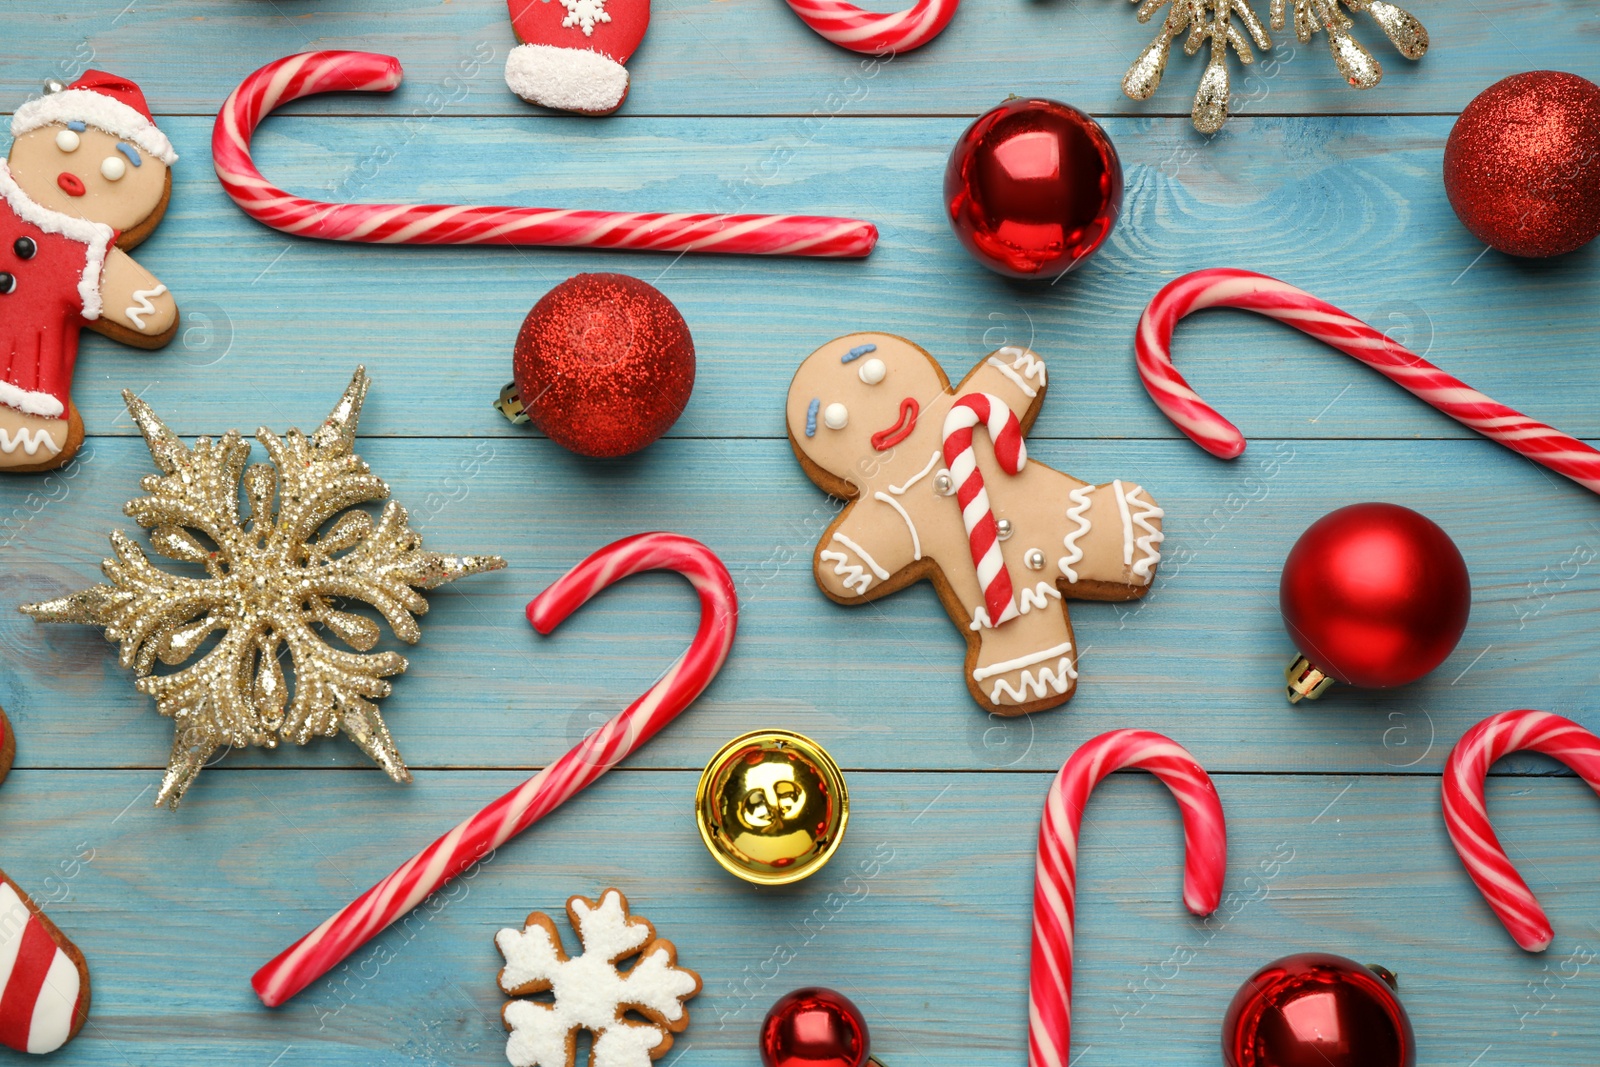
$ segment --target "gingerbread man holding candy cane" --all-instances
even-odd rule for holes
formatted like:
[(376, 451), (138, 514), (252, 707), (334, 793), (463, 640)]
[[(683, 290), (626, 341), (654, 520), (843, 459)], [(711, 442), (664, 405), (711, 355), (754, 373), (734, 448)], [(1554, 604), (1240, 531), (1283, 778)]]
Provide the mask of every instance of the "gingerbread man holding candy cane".
[(132, 347), (158, 348), (170, 341), (178, 329), (178, 309), (168, 289), (126, 253), (150, 234), (165, 212), (171, 189), (170, 165), (178, 159), (167, 137), (154, 125), (141, 90), (133, 83), (102, 72), (88, 71), (76, 83), (19, 106), (12, 119), (13, 141), (7, 161), (0, 164), (0, 470), (15, 472), (47, 470), (68, 462), (82, 444), (84, 430), (69, 394), (81, 328), (86, 327)]
[(1004, 347), (985, 358), (954, 389), (930, 354), (906, 339), (882, 333), (856, 333), (833, 340), (808, 356), (792, 380), (787, 403), (788, 438), (804, 469), (819, 487), (850, 502), (820, 541), (813, 561), (817, 582), (827, 596), (843, 605), (873, 600), (925, 578), (931, 581), (968, 643), (965, 671), (968, 688), (982, 708), (1005, 716), (1059, 706), (1074, 695), (1078, 659), (1065, 599), (1126, 601), (1146, 594), (1160, 558), (1162, 512), (1137, 483), (1120, 481), (1095, 486), (1026, 458), (1025, 438), (1047, 390), (1045, 365), (1033, 351)]

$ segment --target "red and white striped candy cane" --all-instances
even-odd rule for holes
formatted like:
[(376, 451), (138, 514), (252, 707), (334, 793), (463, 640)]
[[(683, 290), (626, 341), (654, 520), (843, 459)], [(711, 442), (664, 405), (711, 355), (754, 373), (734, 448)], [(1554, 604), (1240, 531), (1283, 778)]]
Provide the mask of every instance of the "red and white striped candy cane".
[(597, 593), (620, 579), (646, 570), (665, 569), (684, 574), (700, 595), (700, 625), (687, 652), (644, 694), (551, 765), (455, 827), (256, 972), (251, 984), (267, 1007), (281, 1005), (464, 870), (561, 805), (654, 736), (703, 692), (725, 661), (737, 628), (737, 604), (734, 583), (721, 561), (701, 542), (671, 533), (648, 533), (622, 539), (593, 553), (529, 603), (526, 616), (537, 631), (545, 635)]
[(1000, 550), (997, 525), (973, 451), (974, 428), (981, 423), (987, 426), (997, 461), (1006, 473), (1018, 474), (1026, 462), (1026, 450), (1019, 421), (1003, 400), (988, 393), (973, 393), (957, 398), (942, 427), (944, 458), (954, 484), (978, 579), (984, 592), (987, 616), (997, 626), (1018, 615), (1012, 583)]
[(787, 0), (790, 7), (807, 25), (828, 41), (855, 52), (882, 56), (909, 51), (926, 44), (942, 32), (957, 10), (960, 0), (920, 0), (911, 8), (891, 13), (870, 12), (843, 0)]
[(1536, 751), (1559, 760), (1573, 770), (1594, 790), (1600, 794), (1600, 737), (1564, 716), (1523, 708), (1493, 715), (1474, 726), (1457, 743), (1448, 759), (1442, 782), (1442, 809), (1446, 828), (1465, 869), (1515, 942), (1530, 953), (1546, 950), (1554, 933), (1537, 899), (1511, 863), (1488, 819), (1483, 785), (1489, 769), (1500, 757), (1515, 751)]
[(1136, 338), (1137, 366), (1142, 380), (1156, 405), (1188, 436), (1211, 454), (1230, 460), (1244, 451), (1247, 442), (1239, 430), (1195, 393), (1171, 362), (1171, 339), (1178, 321), (1193, 311), (1216, 306), (1246, 309), (1277, 319), (1355, 358), (1455, 420), (1494, 441), (1594, 491), (1600, 493), (1600, 450), (1489, 398), (1358, 319), (1300, 289), (1264, 275), (1236, 269), (1219, 268), (1198, 271), (1169, 282), (1150, 303), (1140, 321)]
[(1226, 827), (1220, 799), (1209, 776), (1187, 750), (1163, 735), (1145, 730), (1119, 729), (1095, 737), (1074, 752), (1053, 781), (1041, 820), (1037, 855), (1029, 1004), (1029, 1067), (1066, 1067), (1070, 1060), (1071, 1002), (1078, 840), (1083, 812), (1093, 789), (1107, 775), (1126, 766), (1150, 771), (1169, 787), (1178, 803), (1185, 831), (1184, 903), (1194, 915), (1207, 916), (1219, 907), (1226, 866)]
[(273, 185), (258, 171), (249, 152), (253, 133), (263, 118), (281, 104), (308, 96), (334, 91), (387, 92), (399, 85), (403, 71), (397, 58), (355, 50), (300, 53), (269, 63), (246, 78), (224, 103), (213, 129), (213, 153), (216, 172), (227, 194), (252, 218), (285, 233), (328, 240), (390, 244), (568, 246), (654, 251), (858, 258), (870, 254), (877, 240), (876, 226), (860, 219), (812, 216), (650, 213), (487, 206), (329, 203), (295, 196)]

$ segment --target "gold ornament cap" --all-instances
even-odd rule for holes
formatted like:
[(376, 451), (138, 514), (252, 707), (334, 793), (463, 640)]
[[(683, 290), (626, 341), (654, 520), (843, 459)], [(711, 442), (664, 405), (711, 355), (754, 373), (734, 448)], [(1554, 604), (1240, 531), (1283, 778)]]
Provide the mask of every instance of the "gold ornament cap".
[(1285, 670), (1287, 700), (1292, 704), (1298, 703), (1301, 699), (1316, 700), (1335, 683), (1335, 679), (1314, 666), (1303, 655), (1297, 657)]
[(781, 885), (800, 881), (823, 867), (838, 848), (848, 822), (849, 804), (845, 779), (836, 762), (819, 744), (800, 734), (782, 730), (760, 730), (738, 736), (722, 747), (706, 765), (696, 791), (696, 820), (702, 840), (720, 866), (741, 879), (758, 885)]

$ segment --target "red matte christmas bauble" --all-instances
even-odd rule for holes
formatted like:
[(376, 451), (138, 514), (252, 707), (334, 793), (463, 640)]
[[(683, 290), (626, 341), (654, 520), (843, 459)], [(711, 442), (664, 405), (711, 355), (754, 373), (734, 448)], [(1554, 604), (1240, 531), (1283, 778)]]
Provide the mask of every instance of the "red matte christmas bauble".
[(760, 1032), (760, 1053), (764, 1067), (862, 1067), (869, 1062), (869, 1035), (864, 1017), (850, 1000), (836, 991), (819, 987), (808, 987), (793, 991), (780, 998), (767, 1013)]
[(531, 422), (562, 446), (584, 456), (611, 457), (632, 453), (652, 443), (676, 421), (689, 400), (695, 377), (694, 345), (686, 323), (671, 301), (651, 285), (623, 274), (580, 274), (551, 289), (528, 313), (517, 338), (513, 356), (514, 376), (520, 399)]
[(1282, 958), (1260, 969), (1240, 987), (1226, 1012), (1222, 1030), (1223, 1059), (1227, 1067), (1415, 1067), (1415, 1039), (1410, 1021), (1395, 993), (1393, 976), (1383, 969), (1366, 967), (1340, 956), (1322, 953), (1303, 953)]
[(1319, 519), (1300, 536), (1285, 562), (1280, 583), (1280, 607), (1286, 628), (1301, 655), (1323, 673), (1354, 686), (1377, 688), (1406, 684), (1431, 671), (1451, 653), (1462, 635), (1470, 613), (1471, 583), (1462, 555), (1444, 529), (1411, 509), (1388, 503), (1364, 503), (1341, 508)]
[(981, 264), (1002, 274), (1019, 278), (1053, 278), (1080, 265), (1106, 240), (1120, 211), (1123, 183), (1120, 161), (1111, 140), (1095, 120), (1073, 107), (1049, 99), (1012, 99), (984, 114), (964, 132), (951, 154), (945, 171), (944, 194), (949, 220), (958, 239)]
[(1452, 129), (1444, 154), (1444, 182), (1449, 201), (1461, 221), (1474, 236), (1502, 252), (1523, 257), (1550, 257), (1575, 250), (1600, 234), (1600, 86), (1576, 75), (1554, 71), (1536, 71), (1511, 76), (1489, 87), (1467, 106)]

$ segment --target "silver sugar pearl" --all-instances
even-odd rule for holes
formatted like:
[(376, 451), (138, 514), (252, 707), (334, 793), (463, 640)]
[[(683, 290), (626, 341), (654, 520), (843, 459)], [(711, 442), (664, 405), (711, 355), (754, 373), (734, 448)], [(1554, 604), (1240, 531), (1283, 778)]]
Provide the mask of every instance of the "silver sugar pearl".
[(950, 496), (954, 491), (953, 480), (948, 470), (940, 470), (933, 476), (933, 488), (936, 494), (942, 496)]
[(1036, 571), (1044, 568), (1046, 561), (1044, 553), (1039, 548), (1031, 548), (1024, 554), (1024, 563), (1028, 568)]
[(999, 519), (996, 524), (997, 528), (997, 536), (1000, 541), (1007, 541), (1014, 533), (1012, 523), (1007, 519)]
[(66, 84), (57, 79), (46, 79), (42, 87), (44, 95), (53, 95), (61, 92), (66, 89)]

